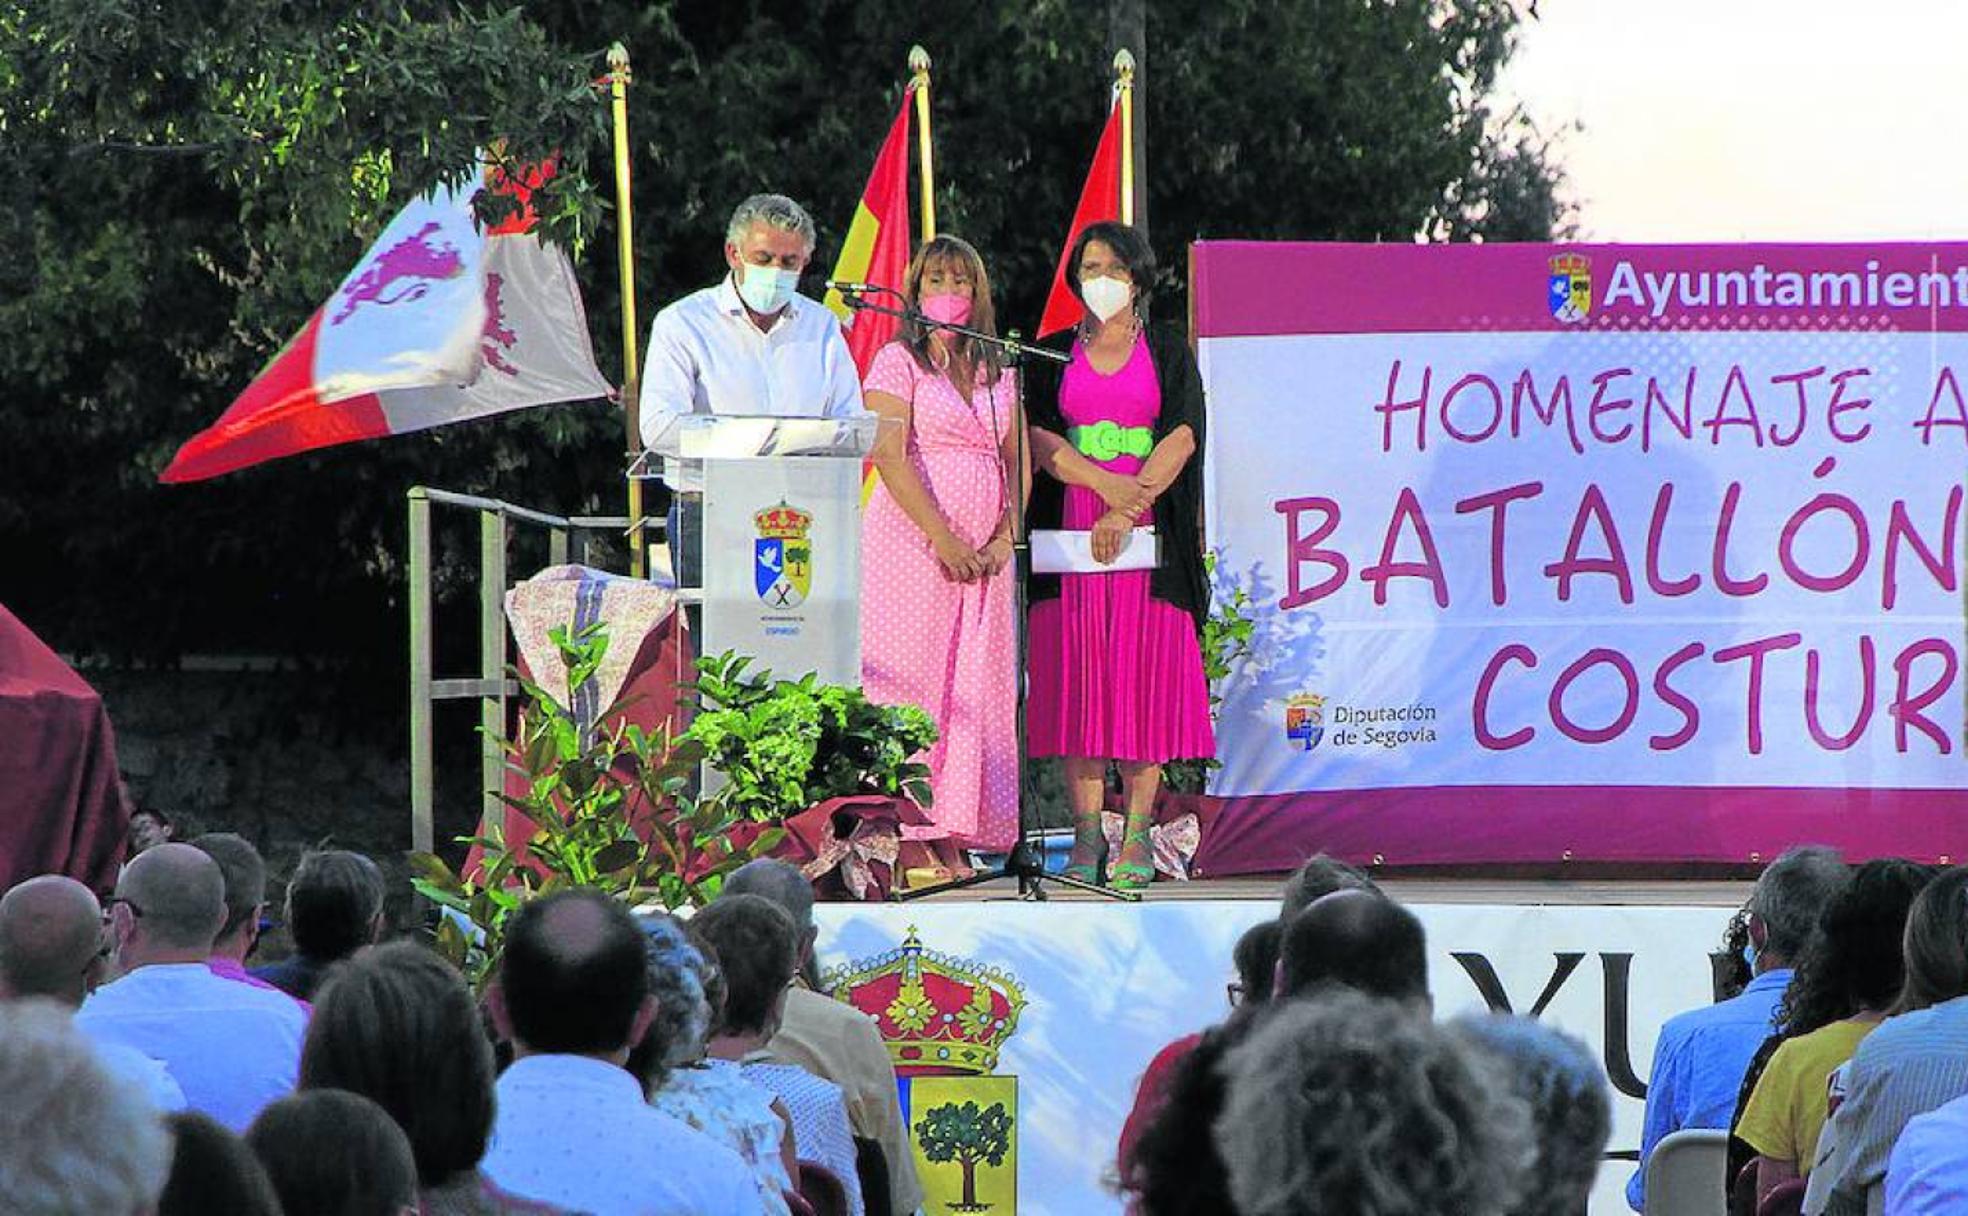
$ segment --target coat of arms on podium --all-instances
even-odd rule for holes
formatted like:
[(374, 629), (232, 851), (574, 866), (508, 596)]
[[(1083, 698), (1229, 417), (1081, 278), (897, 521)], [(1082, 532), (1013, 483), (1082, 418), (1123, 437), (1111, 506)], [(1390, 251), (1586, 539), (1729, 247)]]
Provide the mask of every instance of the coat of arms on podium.
[(822, 984), (833, 997), (860, 1010), (876, 1021), (901, 1085), (903, 1113), (925, 1193), (924, 1211), (933, 1216), (949, 1213), (988, 1213), (992, 1216), (1015, 1216), (1017, 1208), (1017, 1078), (993, 1074), (1001, 1049), (1015, 1031), (1025, 1000), (1022, 985), (1002, 970), (926, 950), (913, 926), (898, 949), (828, 972)]
[(812, 568), (812, 547), (809, 535), (813, 521), (813, 514), (783, 502), (755, 513), (754, 570), (756, 591), (762, 602), (770, 609), (790, 609), (802, 604), (810, 591)]

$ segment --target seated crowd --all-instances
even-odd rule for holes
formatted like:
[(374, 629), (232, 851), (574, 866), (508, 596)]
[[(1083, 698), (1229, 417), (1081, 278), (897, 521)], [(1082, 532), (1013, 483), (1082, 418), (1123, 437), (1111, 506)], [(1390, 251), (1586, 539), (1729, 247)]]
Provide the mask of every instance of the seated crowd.
[[(108, 900), (59, 875), (26, 880), (0, 896), (0, 1204), (9, 1213), (479, 1214), (500, 1213), (912, 1213), (923, 1204), (886, 1051), (868, 1018), (814, 991), (812, 889), (783, 862), (751, 862), (689, 920), (633, 912), (600, 892), (568, 889), (527, 903), (514, 916), (482, 1000), (451, 965), (412, 940), (383, 943), (385, 883), (373, 861), (337, 851), (304, 858), (285, 897), (296, 957), (249, 971), (267, 903), (265, 864), (242, 837), (220, 834), (151, 846), (125, 866)], [(1612, 1113), (1606, 1074), (1583, 1042), (1528, 1017), (1467, 1014), (1439, 1021), (1430, 998), (1424, 925), (1356, 868), (1315, 856), (1287, 881), (1281, 913), (1239, 938), (1226, 1019), (1161, 1051), (1142, 1078), (1118, 1149), (1118, 1185), (1130, 1210), (1148, 1215), (1580, 1216), (1606, 1151)], [(1968, 871), (1886, 860), (1850, 867), (1826, 849), (1788, 852), (1763, 871), (1737, 923), (1744, 971), (1725, 998), (1668, 1021), (1653, 1054), (1633, 1208), (1648, 1212), (1648, 1165), (1676, 1131), (1730, 1132), (1733, 1164), (1716, 1186), (1739, 1213), (1968, 1212)]]

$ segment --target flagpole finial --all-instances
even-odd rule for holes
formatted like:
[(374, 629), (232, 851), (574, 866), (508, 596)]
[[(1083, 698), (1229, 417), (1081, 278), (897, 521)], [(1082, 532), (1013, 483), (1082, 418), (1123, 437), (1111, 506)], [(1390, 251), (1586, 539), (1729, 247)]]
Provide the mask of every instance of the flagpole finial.
[(624, 44), (618, 41), (611, 44), (607, 53), (607, 61), (611, 74), (619, 76), (626, 82), (629, 75), (629, 55)]
[(1123, 82), (1131, 83), (1136, 69), (1136, 61), (1131, 51), (1124, 47), (1117, 52), (1113, 61), (1114, 70)]
[(931, 65), (931, 58), (923, 46), (918, 44), (911, 47), (907, 59), (907, 66), (918, 82), (928, 75)]

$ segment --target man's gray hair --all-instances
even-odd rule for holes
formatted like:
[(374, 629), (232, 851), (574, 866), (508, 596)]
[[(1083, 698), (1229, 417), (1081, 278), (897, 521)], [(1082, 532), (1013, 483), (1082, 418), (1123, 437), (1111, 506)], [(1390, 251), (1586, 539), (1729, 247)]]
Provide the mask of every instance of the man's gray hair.
[(1836, 850), (1822, 846), (1801, 846), (1785, 852), (1762, 872), (1748, 901), (1747, 909), (1761, 920), (1767, 930), (1763, 950), (1794, 964), (1814, 933), (1823, 910), (1835, 894), (1850, 880), (1850, 870)]
[(761, 224), (800, 235), (810, 250), (817, 244), (816, 228), (809, 214), (793, 199), (779, 194), (762, 193), (749, 196), (734, 209), (727, 228), (726, 239), (731, 244), (739, 244), (754, 225)]
[(811, 883), (796, 867), (776, 858), (758, 858), (745, 864), (728, 876), (721, 890), (721, 895), (749, 894), (762, 897), (777, 905), (791, 917), (797, 930), (803, 935), (813, 927), (813, 889)]
[(1500, 1085), (1525, 1100), (1530, 1111), (1537, 1161), (1534, 1171), (1536, 1186), (1523, 1196), (1513, 1216), (1571, 1216), (1584, 1211), (1610, 1134), (1611, 1106), (1609, 1081), (1589, 1046), (1555, 1027), (1525, 1016), (1473, 1012), (1454, 1019), (1447, 1028), (1491, 1060)]
[(1528, 1108), (1472, 1049), (1412, 1007), (1336, 990), (1315, 998), (1287, 1001), (1226, 1058), (1227, 1099), (1212, 1131), (1225, 1165), (1235, 1210), (1248, 1216), (1314, 1216), (1325, 1213), (1455, 1212), (1463, 1216), (1501, 1216), (1513, 1212), (1534, 1160)]
[(48, 1216), (76, 1213), (99, 1213), (123, 1216), (152, 1210), (166, 1182), (172, 1161), (172, 1141), (163, 1121), (138, 1087), (109, 1073), (60, 1006), (37, 999), (0, 1004), (0, 1161), (0, 1211)]

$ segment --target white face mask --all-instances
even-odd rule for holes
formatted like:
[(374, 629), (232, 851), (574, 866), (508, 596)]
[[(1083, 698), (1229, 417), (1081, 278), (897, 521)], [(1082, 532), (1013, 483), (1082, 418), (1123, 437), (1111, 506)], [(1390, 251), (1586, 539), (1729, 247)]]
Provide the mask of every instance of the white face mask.
[(776, 313), (786, 305), (794, 293), (800, 276), (796, 272), (752, 264), (746, 264), (741, 267), (736, 289), (743, 302), (754, 312), (764, 315)]
[(1133, 293), (1131, 284), (1121, 279), (1105, 276), (1080, 283), (1082, 298), (1089, 310), (1104, 324), (1127, 308), (1132, 301)]

